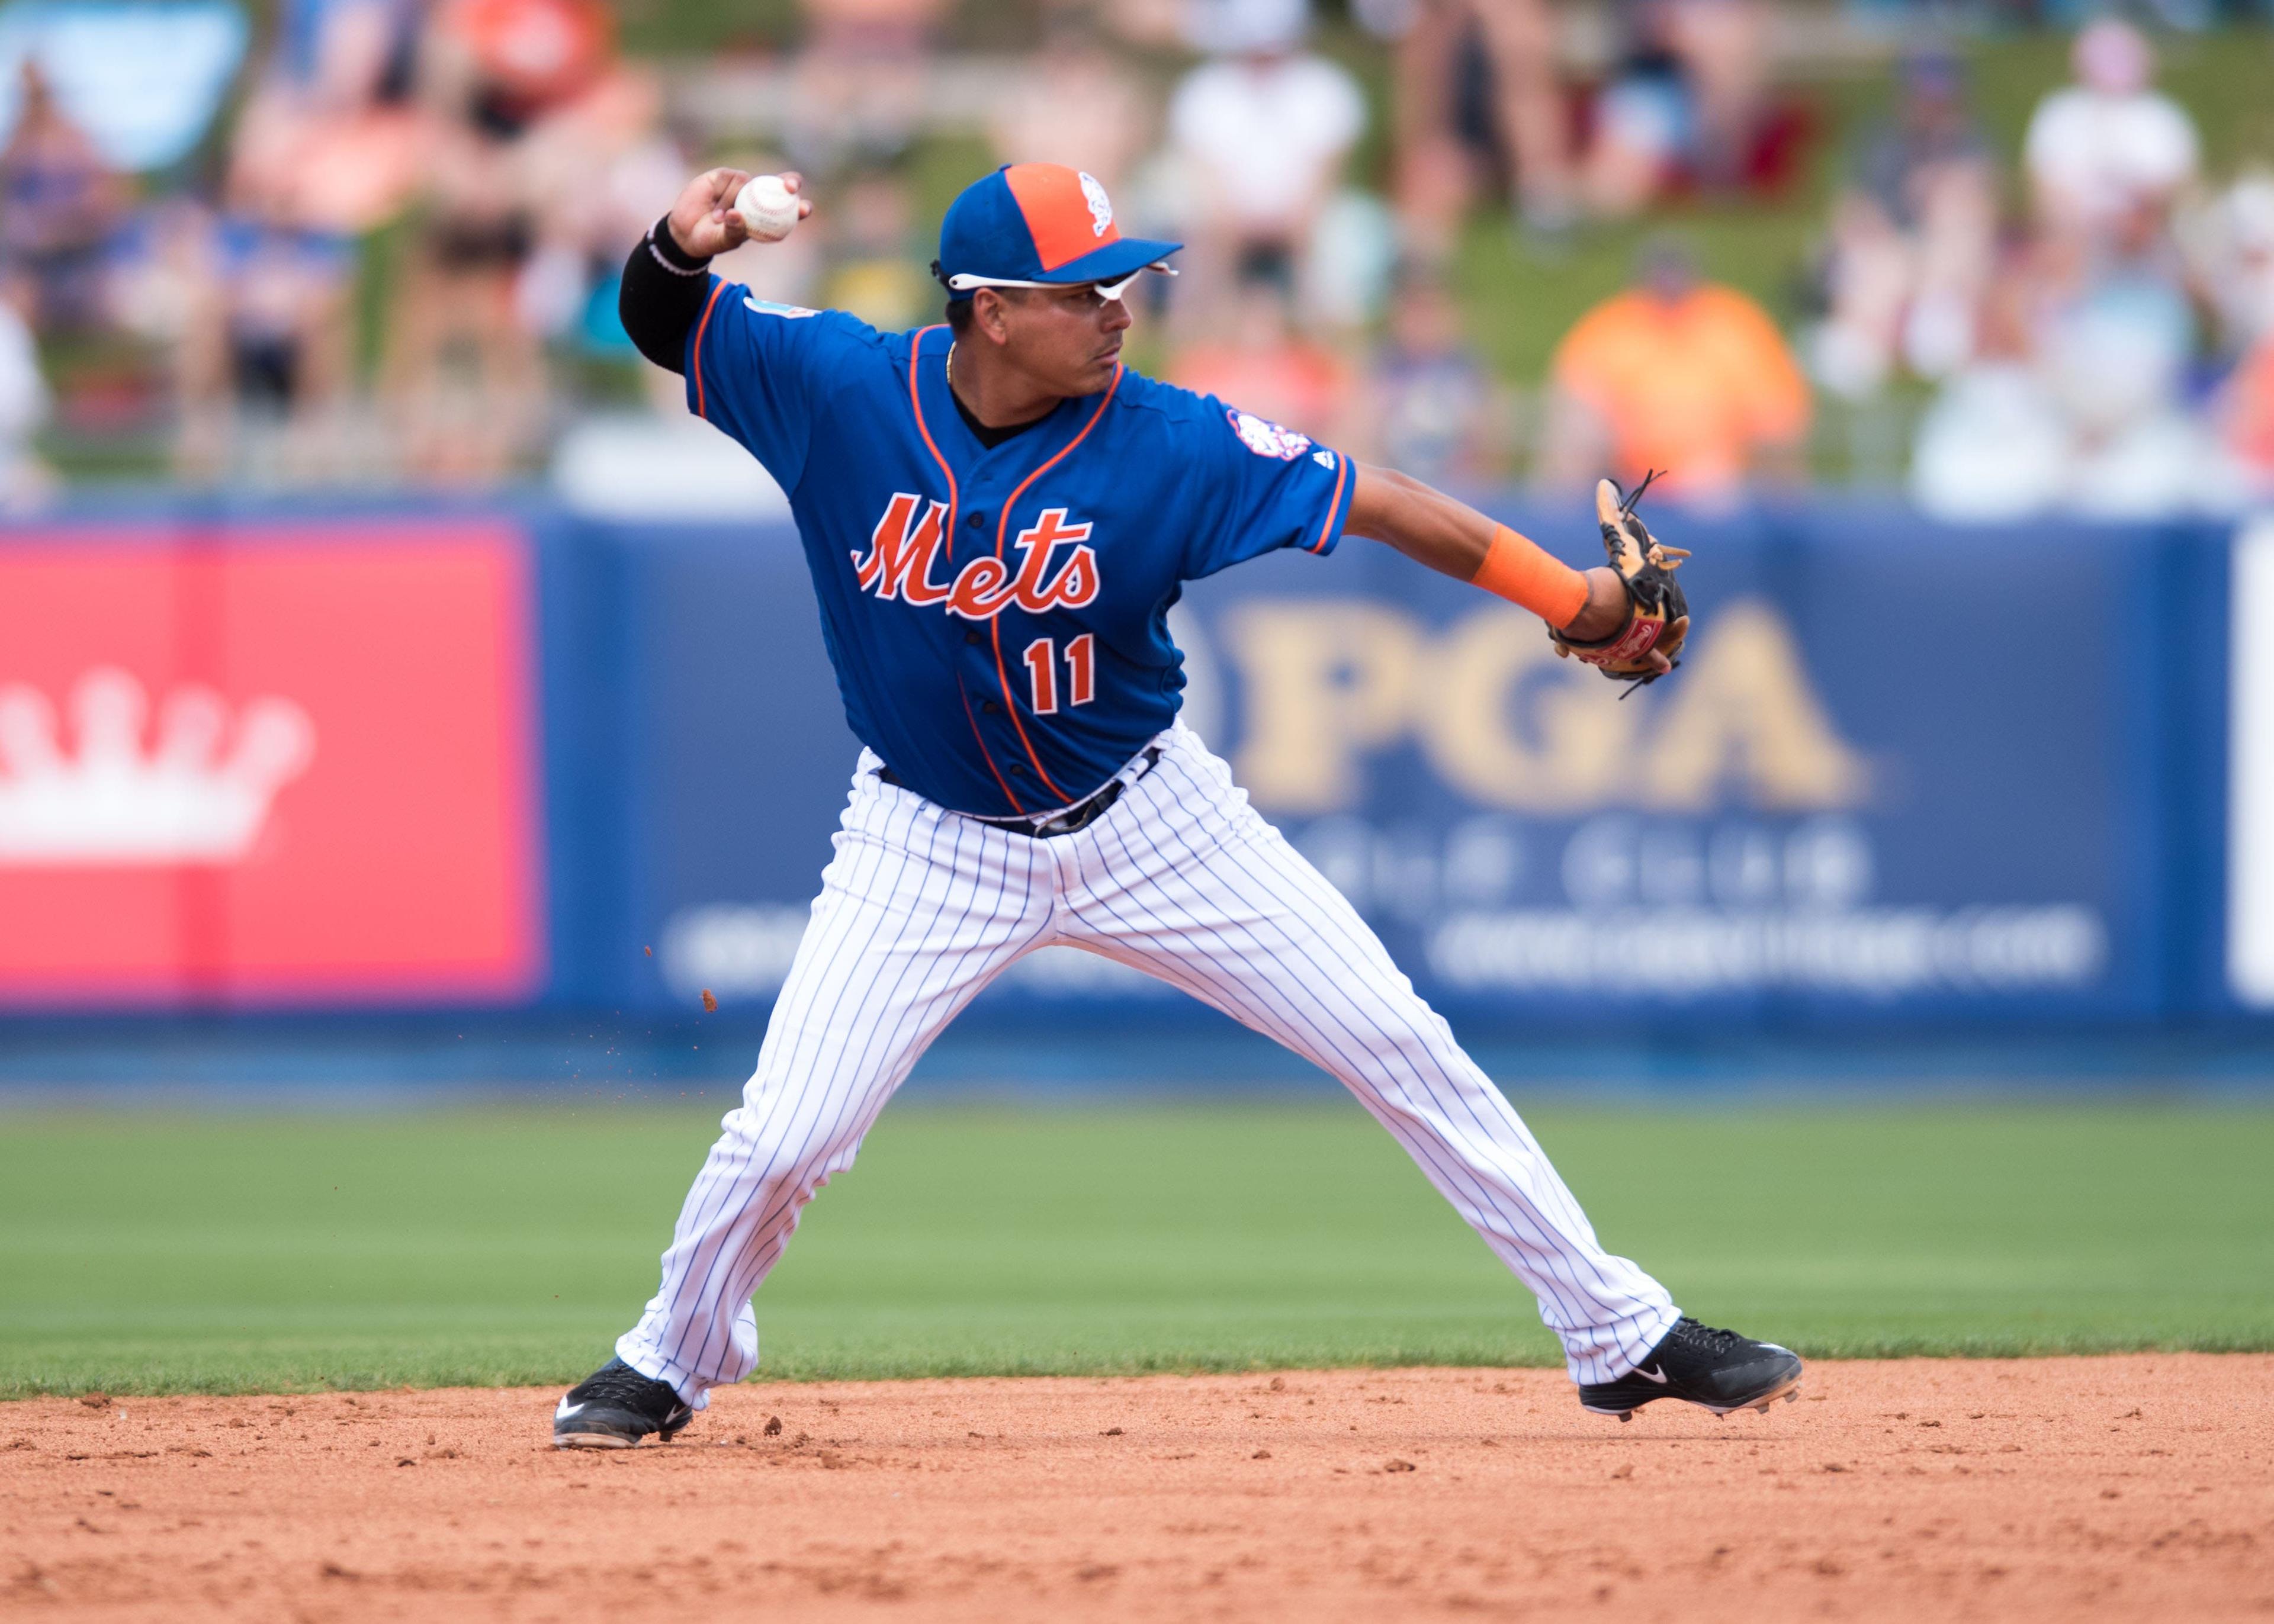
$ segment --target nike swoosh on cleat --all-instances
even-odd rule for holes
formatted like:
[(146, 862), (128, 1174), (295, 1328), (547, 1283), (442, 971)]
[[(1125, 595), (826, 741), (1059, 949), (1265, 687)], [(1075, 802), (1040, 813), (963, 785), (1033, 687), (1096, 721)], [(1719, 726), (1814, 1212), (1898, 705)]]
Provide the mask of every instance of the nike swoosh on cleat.
[(570, 1418), (579, 1413), (584, 1406), (581, 1403), (570, 1405), (565, 1397), (556, 1406), (555, 1419), (561, 1420)]
[(1669, 1378), (1661, 1372), (1638, 1367), (1632, 1373), (1658, 1385), (1668, 1385)]

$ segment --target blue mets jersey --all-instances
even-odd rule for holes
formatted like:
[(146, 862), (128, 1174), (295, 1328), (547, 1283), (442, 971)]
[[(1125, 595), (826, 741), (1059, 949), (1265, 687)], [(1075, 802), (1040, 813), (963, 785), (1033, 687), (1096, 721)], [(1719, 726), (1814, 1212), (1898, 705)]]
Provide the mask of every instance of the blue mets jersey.
[(1025, 816), (1067, 805), (1096, 791), (1175, 718), (1185, 678), (1165, 619), (1186, 583), (1282, 546), (1330, 553), (1347, 516), (1355, 477), (1342, 455), (1219, 402), (1123, 371), (1101, 395), (1062, 402), (1047, 418), (990, 450), (968, 428), (945, 380), (949, 328), (882, 335), (846, 313), (779, 305), (715, 279), (684, 366), (690, 407), (755, 454), (788, 495), (819, 600), (823, 630), (851, 728), (909, 788), (948, 808), (983, 816)]

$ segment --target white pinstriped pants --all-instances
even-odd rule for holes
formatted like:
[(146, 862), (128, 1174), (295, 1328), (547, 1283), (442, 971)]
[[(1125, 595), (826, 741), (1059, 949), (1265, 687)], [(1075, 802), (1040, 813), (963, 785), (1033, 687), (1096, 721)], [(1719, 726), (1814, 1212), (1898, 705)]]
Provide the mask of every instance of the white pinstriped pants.
[(830, 1177), (851, 1166), (862, 1139), (924, 1049), (975, 995), (1023, 954), (1051, 944), (1082, 947), (1158, 976), (1278, 1041), (1338, 1078), (1396, 1139), (1461, 1215), (1534, 1294), (1577, 1382), (1609, 1381), (1639, 1364), (1677, 1317), (1666, 1289), (1628, 1259), (1604, 1252), (1584, 1214), (1514, 1109), (1461, 1049), (1352, 907), (1253, 808), (1224, 763), (1181, 724), (1160, 736), (1160, 761), (1088, 828), (1046, 840), (990, 828), (877, 778), (878, 759), (864, 751), (812, 915), (772, 1015), (755, 1072), (683, 1204), (656, 1296), (616, 1349), (625, 1362), (701, 1406), (707, 1387), (745, 1379), (759, 1358), (752, 1295), (779, 1259), (806, 1203)]

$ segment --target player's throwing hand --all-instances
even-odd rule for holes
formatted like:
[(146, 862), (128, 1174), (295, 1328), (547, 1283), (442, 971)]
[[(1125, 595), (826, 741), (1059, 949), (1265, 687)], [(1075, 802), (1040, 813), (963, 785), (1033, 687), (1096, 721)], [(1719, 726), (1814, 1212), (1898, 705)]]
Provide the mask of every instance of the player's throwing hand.
[[(706, 259), (735, 249), (751, 239), (749, 231), (734, 204), (739, 193), (751, 177), (746, 171), (718, 167), (696, 177), (682, 192), (667, 216), (669, 229), (678, 246), (692, 259)], [(798, 216), (802, 220), (812, 214), (813, 202), (802, 195), (802, 177), (795, 172), (785, 172), (779, 177), (787, 191), (798, 196)]]

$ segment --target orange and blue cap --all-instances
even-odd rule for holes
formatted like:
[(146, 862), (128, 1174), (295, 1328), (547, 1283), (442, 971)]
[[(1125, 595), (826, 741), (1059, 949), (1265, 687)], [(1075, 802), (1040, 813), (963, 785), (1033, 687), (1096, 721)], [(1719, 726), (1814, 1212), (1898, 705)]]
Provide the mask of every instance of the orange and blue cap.
[(1006, 166), (967, 187), (953, 201), (944, 217), (934, 274), (947, 287), (952, 299), (966, 298), (980, 286), (1061, 286), (1088, 283), (1120, 284), (1182, 248), (1179, 243), (1122, 237), (1115, 222), (1112, 206), (1102, 184), (1088, 174), (1055, 163), (1023, 163)]

